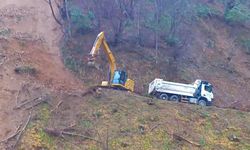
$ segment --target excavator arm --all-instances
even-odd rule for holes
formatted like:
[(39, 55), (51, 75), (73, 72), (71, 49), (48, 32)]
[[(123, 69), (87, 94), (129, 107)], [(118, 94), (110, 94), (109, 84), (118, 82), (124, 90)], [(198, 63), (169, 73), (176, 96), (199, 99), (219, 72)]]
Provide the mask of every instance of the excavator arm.
[(128, 78), (127, 77), (127, 72), (123, 70), (117, 70), (116, 66), (116, 62), (115, 58), (108, 45), (105, 38), (104, 33), (105, 32), (100, 32), (102, 33), (99, 33), (96, 39), (89, 55), (88, 65), (89, 64), (94, 64), (95, 62), (95, 60), (99, 53), (101, 45), (103, 45), (103, 49), (108, 59), (110, 70), (110, 76), (109, 81), (102, 81), (102, 83), (101, 85), (105, 87), (111, 87), (115, 88), (128, 90), (133, 92), (134, 90), (134, 81)]
[(100, 32), (102, 33), (99, 33), (96, 39), (89, 55), (89, 64), (94, 64), (96, 58), (99, 53), (99, 52), (101, 45), (103, 45), (103, 49), (105, 53), (107, 56), (109, 62), (110, 72), (110, 79), (113, 79), (114, 73), (116, 69), (116, 63), (115, 58), (108, 45), (105, 38), (104, 32)]

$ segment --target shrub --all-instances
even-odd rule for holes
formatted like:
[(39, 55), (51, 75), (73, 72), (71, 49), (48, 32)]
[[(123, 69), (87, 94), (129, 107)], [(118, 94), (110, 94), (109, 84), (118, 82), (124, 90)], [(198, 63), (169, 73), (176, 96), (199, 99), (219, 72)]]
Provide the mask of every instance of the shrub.
[(163, 14), (165, 15), (160, 16), (158, 24), (153, 13), (149, 13), (145, 18), (144, 23), (145, 27), (154, 31), (158, 31), (157, 30), (161, 33), (165, 33), (169, 32), (170, 28), (171, 28), (171, 24), (173, 20), (168, 14)]
[(11, 32), (11, 30), (7, 28), (8, 29), (0, 29), (0, 36), (8, 36)]
[(225, 20), (230, 23), (243, 23), (249, 20), (250, 20), (250, 10), (247, 8), (248, 7), (241, 4), (238, 4), (236, 5), (231, 9), (227, 10), (225, 13)]
[(207, 48), (215, 48), (216, 44), (216, 42), (212, 39), (208, 39), (207, 42)]
[(79, 67), (80, 67), (79, 63), (78, 63), (77, 59), (74, 58), (70, 56), (65, 56), (64, 61), (65, 66), (71, 70), (75, 72), (77, 72)]
[(92, 28), (92, 21), (90, 21), (94, 19), (94, 13), (90, 11), (85, 15), (82, 11), (81, 9), (76, 6), (72, 6), (70, 9), (70, 16), (73, 29), (75, 29), (76, 32), (84, 33), (92, 30), (93, 26)]
[(14, 69), (15, 73), (19, 74), (23, 74), (36, 75), (37, 73), (37, 72), (36, 68), (29, 66), (19, 66), (21, 67), (17, 67)]
[(169, 47), (174, 47), (179, 45), (180, 43), (180, 41), (178, 37), (174, 37), (170, 36), (171, 37), (167, 37), (165, 41), (167, 45), (171, 46)]
[(241, 43), (244, 48), (245, 48), (245, 52), (250, 55), (250, 39), (243, 39), (245, 40), (241, 40)]
[(92, 21), (95, 19), (95, 15), (93, 11), (88, 11), (88, 15), (87, 13), (89, 19)]
[(219, 14), (219, 11), (214, 8), (204, 4), (198, 4), (195, 8), (196, 13), (198, 17), (203, 17), (201, 18), (206, 17), (210, 17), (215, 16)]

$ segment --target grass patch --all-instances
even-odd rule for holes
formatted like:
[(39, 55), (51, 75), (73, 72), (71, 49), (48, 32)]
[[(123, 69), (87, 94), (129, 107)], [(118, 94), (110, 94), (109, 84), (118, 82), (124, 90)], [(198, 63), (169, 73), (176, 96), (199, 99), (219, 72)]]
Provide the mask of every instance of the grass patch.
[(88, 129), (92, 127), (93, 125), (93, 123), (89, 120), (81, 120), (80, 123), (81, 126)]
[(204, 111), (200, 113), (200, 116), (203, 118), (209, 118), (210, 116), (209, 112), (205, 111)]
[(199, 144), (203, 147), (205, 147), (206, 143), (206, 138), (205, 140), (204, 136), (202, 136), (199, 141)]
[(27, 130), (24, 135), (24, 136), (21, 140), (20, 150), (21, 149), (38, 149), (55, 150), (56, 148), (55, 142), (54, 138), (45, 133), (43, 129), (47, 125), (51, 114), (50, 113), (49, 107), (48, 104), (43, 104), (38, 111), (37, 115), (38, 115), (36, 120), (29, 125)]
[(95, 118), (99, 118), (104, 115), (103, 114), (101, 111), (97, 111), (93, 113), (93, 116), (97, 117)]
[(43, 126), (47, 125), (48, 122), (50, 118), (51, 114), (49, 109), (49, 105), (47, 104), (43, 104), (40, 109), (39, 112), (40, 115), (39, 116), (40, 121)]
[(39, 138), (40, 137), (43, 144), (43, 147), (47, 147), (49, 149), (55, 149), (54, 138), (50, 136), (41, 129), (38, 131)]
[(145, 124), (146, 123), (146, 119), (143, 117), (141, 117), (136, 120), (141, 124)]

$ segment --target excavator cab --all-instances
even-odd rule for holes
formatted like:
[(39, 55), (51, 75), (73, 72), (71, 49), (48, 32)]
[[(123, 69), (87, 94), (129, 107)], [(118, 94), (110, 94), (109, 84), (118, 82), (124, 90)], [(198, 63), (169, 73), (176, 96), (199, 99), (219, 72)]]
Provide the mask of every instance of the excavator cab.
[(133, 80), (129, 79), (126, 71), (120, 70), (115, 70), (114, 73), (113, 78), (110, 82), (112, 87), (120, 89), (128, 90), (133, 92), (134, 90), (134, 84), (135, 84)]
[(114, 73), (114, 78), (113, 76), (112, 84), (118, 84), (125, 85), (126, 82), (128, 77), (127, 78), (127, 74), (126, 71), (116, 70)]

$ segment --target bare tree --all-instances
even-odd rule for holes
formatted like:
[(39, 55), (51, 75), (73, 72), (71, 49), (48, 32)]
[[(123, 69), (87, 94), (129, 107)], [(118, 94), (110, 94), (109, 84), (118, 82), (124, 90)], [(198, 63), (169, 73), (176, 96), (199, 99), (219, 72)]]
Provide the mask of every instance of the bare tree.
[(70, 14), (69, 9), (69, 5), (68, 0), (64, 0), (63, 3), (63, 8), (65, 9), (67, 21), (66, 23), (67, 29), (67, 34), (70, 38), (71, 36), (71, 22), (69, 12)]
[[(62, 26), (61, 20), (60, 22), (59, 20), (55, 14), (55, 13), (51, 0), (43, 0), (49, 4), (53, 17), (57, 23), (61, 26)], [(56, 2), (56, 4), (57, 4), (57, 3)]]
[(163, 8), (164, 4), (164, 0), (156, 0), (154, 1), (155, 11), (155, 21), (156, 23), (154, 33), (155, 31), (155, 60), (157, 65), (158, 61), (158, 57), (159, 43), (159, 36), (160, 24), (159, 26), (160, 22), (160, 19), (163, 14), (164, 6)]
[(137, 18), (136, 16), (137, 20), (137, 45), (140, 46), (142, 45), (141, 28), (141, 7), (140, 2), (137, 8), (136, 14)]
[[(55, 20), (61, 27), (65, 36), (67, 37), (71, 37), (71, 24), (69, 12), (68, 5), (68, 0), (64, 0), (61, 2), (59, 2), (55, 0), (43, 0), (45, 1), (49, 4), (52, 14), (52, 15)], [(59, 12), (60, 16), (59, 16), (56, 15), (55, 10), (53, 6), (53, 4), (56, 4), (57, 6), (57, 11)], [(61, 19), (59, 19), (59, 17), (63, 18)], [(61, 4), (62, 2), (62, 6)], [(65, 30), (66, 28), (66, 32)]]

